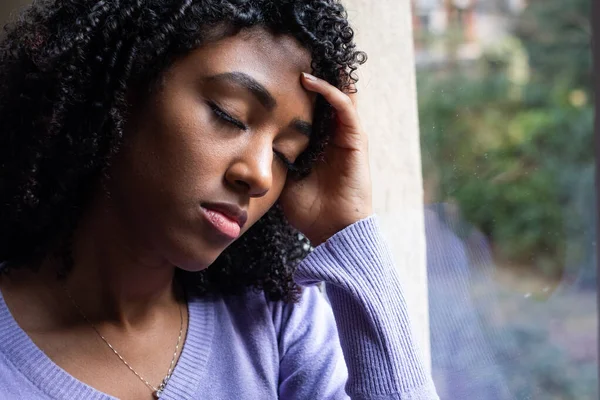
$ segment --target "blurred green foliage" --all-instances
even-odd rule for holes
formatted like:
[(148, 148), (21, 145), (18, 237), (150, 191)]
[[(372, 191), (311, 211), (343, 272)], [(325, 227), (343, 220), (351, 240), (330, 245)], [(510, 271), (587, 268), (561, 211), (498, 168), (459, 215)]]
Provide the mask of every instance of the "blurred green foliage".
[(468, 221), (478, 227), (491, 239), (496, 256), (510, 263), (537, 268), (549, 277), (561, 275), (567, 248), (573, 249), (568, 240), (582, 240), (570, 234), (584, 229), (591, 214), (582, 217), (570, 211), (582, 190), (593, 190), (593, 175), (582, 183), (582, 174), (593, 162), (593, 118), (589, 10), (590, 0), (533, 0), (517, 20), (510, 37), (485, 50), (483, 58), (471, 64), (449, 63), (442, 68), (419, 70), (417, 74), (424, 176), (426, 182), (434, 181), (437, 192), (429, 195), (431, 201), (457, 203)]

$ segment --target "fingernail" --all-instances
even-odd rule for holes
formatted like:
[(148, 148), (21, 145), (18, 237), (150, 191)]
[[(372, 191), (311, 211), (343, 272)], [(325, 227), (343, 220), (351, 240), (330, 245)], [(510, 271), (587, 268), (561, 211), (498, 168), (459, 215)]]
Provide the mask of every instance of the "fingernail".
[(317, 81), (317, 78), (316, 77), (312, 75), (307, 73), (303, 73), (303, 76), (308, 80), (315, 82)]

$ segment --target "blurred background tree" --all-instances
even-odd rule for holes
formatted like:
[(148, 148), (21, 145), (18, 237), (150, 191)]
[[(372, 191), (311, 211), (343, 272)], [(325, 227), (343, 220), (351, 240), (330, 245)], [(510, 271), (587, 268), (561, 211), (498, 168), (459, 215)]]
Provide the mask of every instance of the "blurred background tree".
[[(589, 0), (531, 0), (528, 5), (512, 22), (505, 37), (484, 47), (481, 57), (463, 63), (454, 53), (447, 56), (452, 61), (435, 68), (419, 68), (418, 73), (419, 103), (424, 176), (429, 193), (427, 201), (456, 203), (467, 221), (482, 230), (491, 242), (497, 264), (532, 269), (551, 279), (563, 278), (567, 255), (571, 264), (585, 259), (587, 249), (582, 247), (582, 235), (589, 235), (589, 213), (577, 212), (582, 192), (593, 192), (593, 171), (587, 167), (593, 163), (593, 148), (592, 65), (590, 47)], [(457, 52), (455, 43), (444, 47)], [(453, 40), (457, 35), (450, 35), (444, 40)]]

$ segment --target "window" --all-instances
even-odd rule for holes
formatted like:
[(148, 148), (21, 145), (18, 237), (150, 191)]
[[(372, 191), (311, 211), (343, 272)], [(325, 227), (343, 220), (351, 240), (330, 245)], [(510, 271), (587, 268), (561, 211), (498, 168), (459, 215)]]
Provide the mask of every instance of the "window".
[(595, 168), (593, 140), (594, 117), (590, 14), (591, 0), (438, 0), (413, 0), (413, 18), (424, 186), (431, 351), (434, 377), (441, 399), (531, 399), (598, 400), (596, 223)]

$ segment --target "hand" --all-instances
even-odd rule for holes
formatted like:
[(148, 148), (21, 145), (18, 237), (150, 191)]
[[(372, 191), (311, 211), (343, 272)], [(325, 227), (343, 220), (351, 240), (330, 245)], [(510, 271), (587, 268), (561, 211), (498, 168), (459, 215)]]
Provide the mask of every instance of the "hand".
[(304, 73), (301, 81), (307, 90), (321, 94), (336, 110), (337, 118), (336, 130), (325, 152), (324, 160), (317, 163), (309, 176), (299, 182), (289, 179), (280, 198), (280, 203), (289, 222), (309, 239), (314, 246), (321, 244), (336, 233), (350, 225), (372, 214), (372, 194), (368, 152), (367, 136), (360, 123), (356, 107), (356, 94), (346, 94), (327, 82)]

